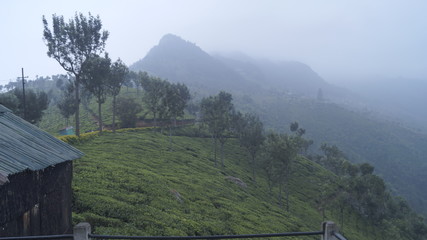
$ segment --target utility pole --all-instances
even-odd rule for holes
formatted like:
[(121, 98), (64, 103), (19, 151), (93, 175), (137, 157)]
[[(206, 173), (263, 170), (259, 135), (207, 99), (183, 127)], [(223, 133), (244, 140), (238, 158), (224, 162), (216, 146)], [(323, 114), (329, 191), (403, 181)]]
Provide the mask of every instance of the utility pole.
[(28, 78), (28, 76), (26, 77), (24, 77), (24, 68), (21, 68), (22, 72), (22, 80), (23, 96), (23, 115), (25, 120), (26, 118), (26, 103), (25, 88), (25, 78)]

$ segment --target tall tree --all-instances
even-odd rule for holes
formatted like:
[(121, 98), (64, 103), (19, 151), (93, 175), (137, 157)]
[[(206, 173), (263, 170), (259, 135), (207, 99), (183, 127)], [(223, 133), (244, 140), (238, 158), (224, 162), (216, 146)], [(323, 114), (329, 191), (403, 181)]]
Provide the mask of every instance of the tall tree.
[(19, 106), (19, 99), (11, 92), (0, 93), (0, 104), (6, 107), (16, 114), (18, 110)]
[(305, 129), (299, 127), (299, 126), (298, 122), (294, 122), (290, 124), (290, 131), (295, 134), (290, 136), (290, 137), (294, 142), (299, 150), (302, 151), (299, 153), (304, 154), (306, 154), (308, 149), (313, 143), (313, 141), (312, 140), (308, 140), (302, 137), (305, 133), (306, 132)]
[(136, 77), (136, 79), (134, 79), (134, 83), (137, 91), (137, 95), (141, 94), (140, 93), (140, 88), (143, 88), (145, 91), (144, 86), (145, 86), (150, 83), (151, 77), (152, 76), (149, 76), (147, 72), (144, 71), (144, 72), (139, 71), (136, 75), (136, 76), (133, 74), (129, 75), (132, 77)]
[(234, 110), (234, 106), (232, 102), (232, 94), (222, 91), (218, 95), (205, 98), (202, 99), (201, 104), (201, 108), (202, 120), (207, 124), (208, 128), (211, 133), (214, 143), (214, 154), (215, 166), (217, 165), (216, 152), (216, 143), (218, 139), (221, 146), (221, 163), (224, 168), (224, 145), (230, 132), (231, 128), (232, 118)]
[(13, 105), (11, 106), (5, 106), (12, 110), (16, 114), (20, 116), (29, 122), (33, 124), (37, 124), (41, 119), (45, 110), (46, 110), (49, 104), (49, 100), (47, 95), (44, 91), (36, 92), (31, 89), (27, 89), (25, 95), (26, 93), (26, 112), (24, 116), (23, 109), (23, 94), (22, 89), (16, 88), (12, 91), (17, 100), (16, 109), (13, 109)]
[(163, 101), (166, 94), (167, 88), (167, 82), (157, 77), (148, 76), (146, 72), (140, 72), (139, 75), (141, 84), (144, 90), (143, 101), (148, 109), (153, 115), (154, 125), (157, 126), (157, 118), (161, 112), (164, 105)]
[(329, 170), (338, 175), (341, 176), (347, 173), (347, 169), (344, 166), (346, 162), (346, 158), (344, 154), (337, 146), (333, 145), (331, 146), (325, 143), (323, 143), (320, 148), (323, 152), (325, 156), (320, 159), (322, 165)]
[(63, 16), (52, 15), (52, 29), (49, 28), (48, 22), (43, 15), (43, 24), (44, 26), (43, 37), (48, 49), (47, 55), (56, 60), (65, 71), (74, 76), (76, 108), (75, 116), (76, 122), (76, 135), (80, 136), (80, 121), (79, 114), (80, 96), (81, 70), (82, 65), (90, 56), (99, 55), (104, 51), (106, 41), (109, 35), (108, 31), (102, 30), (102, 24), (99, 16), (94, 17), (89, 13), (88, 18), (81, 13), (77, 14), (66, 23), (64, 20)]
[(165, 94), (161, 100), (162, 104), (159, 113), (159, 117), (162, 119), (170, 119), (169, 128), (169, 135), (170, 149), (172, 149), (172, 125), (176, 128), (176, 118), (184, 116), (184, 109), (186, 108), (187, 104), (190, 99), (190, 93), (186, 85), (178, 83), (171, 83), (164, 81)]
[(251, 157), (251, 163), (252, 169), (253, 181), (256, 182), (256, 156), (260, 149), (264, 140), (263, 129), (263, 125), (258, 116), (254, 114), (245, 114), (243, 118), (245, 127), (242, 129), (240, 141), (242, 146), (246, 148)]
[(109, 83), (110, 91), (113, 97), (113, 118), (112, 122), (113, 128), (113, 132), (115, 132), (116, 126), (115, 122), (116, 114), (116, 98), (118, 94), (119, 94), (123, 84), (130, 78), (126, 77), (129, 75), (129, 70), (127, 66), (119, 59), (117, 61), (112, 64), (111, 69)]
[(133, 71), (129, 71), (129, 73), (127, 74), (125, 82), (123, 84), (127, 89), (127, 93), (129, 90), (129, 88), (136, 87), (139, 81), (138, 73), (137, 73)]
[(168, 104), (169, 110), (174, 122), (174, 126), (176, 127), (176, 118), (184, 116), (184, 110), (186, 107), (191, 97), (190, 93), (186, 85), (181, 83), (177, 83), (175, 84), (171, 84), (168, 93), (167, 92)]
[(123, 128), (131, 128), (135, 127), (137, 120), (137, 114), (142, 111), (142, 108), (140, 104), (136, 103), (134, 99), (132, 98), (123, 98), (119, 97), (117, 100), (117, 114), (121, 122), (120, 125)]
[(217, 136), (220, 143), (221, 159), (221, 164), (224, 168), (224, 145), (230, 134), (231, 130), (232, 116), (234, 112), (234, 106), (232, 102), (232, 94), (222, 91), (218, 94), (215, 108), (217, 113), (218, 123), (217, 128), (218, 126)]
[(285, 134), (269, 133), (266, 138), (263, 149), (264, 153), (264, 161), (265, 169), (271, 170), (269, 174), (273, 174), (272, 178), (274, 182), (278, 184), (279, 190), (278, 200), (281, 207), (283, 206), (282, 199), (283, 198), (282, 193), (283, 189), (285, 190), (286, 198), (286, 210), (289, 211), (289, 197), (290, 191), (289, 184), (291, 176), (291, 169), (292, 163), (298, 153), (298, 149), (295, 143), (288, 135)]
[(74, 85), (72, 84), (68, 84), (68, 85), (64, 87), (63, 95), (62, 96), (57, 103), (57, 106), (60, 111), (61, 115), (66, 119), (66, 124), (68, 127), (69, 117), (71, 117), (74, 113), (75, 115), (76, 107), (76, 102), (74, 98), (75, 97), (74, 92)]
[(237, 136), (240, 142), (241, 145), (242, 143), (242, 138), (244, 130), (245, 130), (248, 123), (247, 120), (243, 114), (239, 111), (235, 111), (232, 115), (232, 124), (231, 130), (233, 133), (233, 134)]
[(110, 89), (109, 84), (111, 60), (109, 58), (107, 54), (105, 54), (105, 57), (94, 56), (86, 59), (81, 68), (81, 80), (84, 87), (96, 97), (96, 101), (98, 104), (98, 115), (99, 131), (102, 132), (103, 126), (102, 114), (101, 107), (105, 101)]

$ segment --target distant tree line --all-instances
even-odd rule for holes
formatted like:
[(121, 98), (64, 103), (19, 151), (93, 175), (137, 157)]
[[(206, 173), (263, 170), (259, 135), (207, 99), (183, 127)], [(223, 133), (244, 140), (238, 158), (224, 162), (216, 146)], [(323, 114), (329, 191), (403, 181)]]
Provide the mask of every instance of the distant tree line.
[(0, 94), (0, 103), (11, 110), (17, 115), (23, 118), (29, 122), (33, 124), (37, 124), (41, 119), (43, 115), (43, 111), (48, 108), (49, 102), (48, 95), (42, 91), (35, 91), (31, 89), (25, 91), (25, 104), (24, 101), (24, 94), (22, 88), (14, 88), (8, 92)]
[(102, 30), (102, 24), (99, 16), (95, 17), (90, 14), (86, 16), (77, 12), (73, 19), (65, 22), (62, 16), (52, 15), (52, 28), (49, 28), (48, 20), (43, 16), (44, 31), (43, 37), (48, 48), (48, 56), (55, 59), (71, 77), (63, 97), (58, 106), (65, 118), (75, 114), (76, 135), (80, 134), (79, 108), (81, 100), (81, 92), (86, 91), (96, 98), (98, 105), (99, 130), (102, 131), (102, 106), (108, 95), (113, 96), (113, 131), (115, 127), (116, 111), (119, 115), (124, 128), (134, 126), (136, 115), (141, 108), (137, 103), (129, 99), (116, 99), (120, 92), (122, 86), (130, 87), (134, 84), (139, 92), (140, 87), (144, 90), (143, 101), (145, 106), (153, 116), (155, 126), (157, 126), (157, 119), (172, 119), (176, 125), (176, 119), (184, 114), (184, 109), (190, 97), (187, 87), (182, 84), (172, 84), (162, 79), (151, 76), (143, 72), (136, 73), (132, 72), (119, 60), (113, 63), (104, 51), (106, 41), (109, 35), (108, 31)]

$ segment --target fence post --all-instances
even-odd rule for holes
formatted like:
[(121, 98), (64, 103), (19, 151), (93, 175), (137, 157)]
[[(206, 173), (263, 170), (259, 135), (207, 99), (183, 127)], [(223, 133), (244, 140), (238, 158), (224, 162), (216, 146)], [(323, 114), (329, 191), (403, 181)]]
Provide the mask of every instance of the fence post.
[(338, 228), (336, 224), (334, 222), (330, 221), (327, 221), (322, 223), (323, 232), (324, 232), (322, 236), (322, 240), (335, 240), (337, 239), (333, 236), (333, 232), (338, 232)]
[(91, 228), (90, 224), (86, 222), (82, 222), (82, 223), (77, 224), (73, 229), (74, 240), (88, 240), (89, 238), (89, 236), (88, 236), (91, 232)]

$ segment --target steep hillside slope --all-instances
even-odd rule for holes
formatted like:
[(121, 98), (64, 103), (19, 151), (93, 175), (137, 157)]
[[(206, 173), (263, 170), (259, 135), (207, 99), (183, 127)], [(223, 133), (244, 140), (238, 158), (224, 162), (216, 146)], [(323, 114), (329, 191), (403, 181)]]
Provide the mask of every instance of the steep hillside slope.
[(391, 188), (396, 194), (404, 196), (414, 208), (425, 215), (427, 214), (427, 192), (421, 190), (427, 183), (427, 163), (426, 159), (427, 153), (427, 136), (419, 133), (414, 132), (390, 122), (381, 121), (371, 117), (368, 112), (364, 113), (352, 111), (335, 104), (303, 99), (298, 99), (279, 94), (273, 94), (268, 97), (243, 101), (237, 101), (237, 106), (259, 114), (268, 127), (287, 132), (290, 123), (296, 121), (306, 130), (307, 137), (314, 140), (314, 145), (310, 148), (316, 152), (323, 142), (334, 144), (344, 151), (349, 159), (356, 163), (368, 162), (375, 166), (376, 172), (380, 175), (389, 183)]
[[(212, 91), (219, 89), (231, 92), (239, 109), (245, 112), (257, 112), (268, 127), (275, 129), (286, 130), (290, 122), (299, 121), (318, 146), (324, 141), (333, 143), (345, 151), (353, 162), (371, 162), (390, 184), (395, 191), (409, 200), (412, 206), (427, 216), (427, 192), (419, 190), (421, 186), (425, 186), (427, 169), (426, 162), (426, 152), (427, 136), (413, 132), (398, 125), (389, 122), (376, 120), (368, 113), (359, 111), (352, 111), (334, 104), (329, 101), (314, 101), (318, 90), (322, 88), (324, 99), (339, 99), (338, 103), (356, 102), (355, 97), (347, 91), (329, 85), (307, 66), (301, 63), (289, 62), (275, 63), (267, 61), (255, 61), (246, 57), (234, 58), (217, 57), (215, 60), (193, 44), (190, 44), (175, 36), (167, 35), (144, 59), (134, 65), (134, 70), (146, 70), (163, 77), (168, 77), (173, 81), (185, 81), (185, 76), (193, 76), (193, 91), (200, 91), (204, 87)], [(227, 77), (211, 73), (227, 72)], [(184, 59), (184, 56), (192, 56), (191, 61)], [(218, 66), (228, 71), (219, 71)], [(239, 79), (234, 82), (229, 79)], [(197, 81), (199, 87), (194, 87)], [(259, 86), (255, 91), (253, 86)], [(208, 63), (200, 66), (203, 62)], [(228, 84), (232, 82), (237, 84)]]
[[(76, 161), (74, 167), (74, 222), (87, 221), (93, 225), (95, 234), (176, 235), (245, 234), (298, 231), (318, 231), (323, 220), (319, 209), (322, 195), (327, 191), (338, 187), (335, 176), (318, 165), (300, 157), (295, 163), (295, 169), (290, 186), (290, 213), (278, 206), (276, 188), (269, 194), (265, 175), (259, 170), (256, 184), (252, 182), (246, 155), (235, 140), (231, 139), (227, 142), (225, 149), (225, 168), (214, 168), (212, 156), (211, 139), (207, 138), (173, 137), (173, 150), (169, 151), (168, 137), (149, 129), (112, 134), (108, 133), (77, 147), (86, 154), (82, 159)], [(361, 218), (345, 210), (343, 222), (345, 226), (342, 230), (350, 239), (377, 239), (381, 236), (387, 238), (393, 231), (388, 233), (364, 224)], [(326, 210), (326, 219), (340, 222), (338, 216), (339, 210)], [(317, 239), (320, 237), (306, 237), (297, 239)]]

